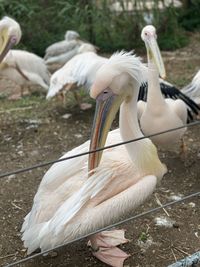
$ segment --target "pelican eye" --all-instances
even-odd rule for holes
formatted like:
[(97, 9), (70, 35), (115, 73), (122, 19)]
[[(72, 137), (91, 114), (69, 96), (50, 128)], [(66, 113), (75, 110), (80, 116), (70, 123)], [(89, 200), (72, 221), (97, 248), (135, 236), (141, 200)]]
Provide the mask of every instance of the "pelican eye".
[(101, 101), (105, 101), (106, 100), (111, 96), (113, 95), (113, 94), (112, 90), (108, 88), (108, 89), (103, 90), (102, 93), (100, 93), (96, 99)]
[(17, 37), (15, 36), (11, 36), (11, 42), (15, 44), (17, 41)]

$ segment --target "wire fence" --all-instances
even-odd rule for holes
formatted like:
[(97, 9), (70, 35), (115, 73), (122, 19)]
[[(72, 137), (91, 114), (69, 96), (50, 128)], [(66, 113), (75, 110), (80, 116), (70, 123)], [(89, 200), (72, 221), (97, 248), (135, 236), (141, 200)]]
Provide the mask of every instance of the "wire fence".
[(144, 136), (134, 139), (126, 141), (111, 145), (100, 148), (82, 153), (81, 153), (67, 157), (62, 158), (55, 160), (50, 161), (42, 163), (32, 166), (4, 173), (0, 174), (0, 178), (6, 177), (12, 175), (21, 173), (26, 172), (31, 170), (49, 165), (60, 162), (83, 156), (87, 155), (108, 149), (119, 146), (142, 140), (144, 139), (153, 137), (158, 135), (167, 133), (178, 130), (184, 128), (186, 128), (196, 126), (200, 124), (200, 120), (198, 120), (188, 124), (185, 124), (182, 126), (174, 128), (164, 131), (159, 132), (149, 135)]
[[(59, 249), (65, 246), (81, 240), (90, 236), (109, 229), (115, 227), (133, 220), (135, 220), (168, 207), (182, 202), (194, 197), (200, 196), (200, 190), (199, 192), (191, 193), (191, 194), (181, 198), (181, 199), (166, 203), (166, 204), (160, 206), (149, 210), (139, 214), (120, 221), (118, 222), (95, 231), (72, 240), (61, 245), (57, 246), (52, 249), (46, 250), (42, 252), (38, 253), (22, 259), (18, 261), (5, 265), (7, 267), (15, 266), (28, 261), (32, 259), (36, 258), (52, 251), (56, 249)], [(197, 121), (178, 127), (146, 136), (141, 137), (136, 139), (129, 140), (124, 142), (122, 142), (108, 146), (91, 151), (86, 151), (88, 152), (81, 153), (67, 157), (56, 160), (46, 162), (25, 168), (16, 170), (10, 172), (4, 173), (0, 175), (0, 178), (6, 177), (11, 175), (29, 171), (37, 168), (46, 166), (51, 164), (56, 163), (63, 161), (68, 160), (100, 151), (107, 149), (134, 142), (147, 138), (166, 133), (178, 130), (184, 128), (189, 127), (196, 126), (200, 124), (200, 120), (197, 120)]]

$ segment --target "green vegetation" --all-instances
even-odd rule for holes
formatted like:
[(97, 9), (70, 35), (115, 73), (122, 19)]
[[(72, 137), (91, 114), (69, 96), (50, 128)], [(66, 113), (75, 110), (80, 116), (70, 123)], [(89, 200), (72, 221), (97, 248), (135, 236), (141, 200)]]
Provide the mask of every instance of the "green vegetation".
[(140, 237), (139, 235), (139, 240), (145, 243), (148, 239), (149, 235), (149, 234), (145, 232), (141, 232)]
[[(129, 50), (135, 48), (143, 47), (140, 37), (141, 28), (146, 24), (144, 15), (153, 15), (153, 23), (157, 28), (159, 35), (159, 41), (162, 48), (172, 50), (184, 46), (187, 42), (184, 28), (190, 30), (200, 24), (198, 11), (200, 4), (191, 4), (190, 8), (180, 9), (176, 10), (174, 7), (170, 6), (162, 10), (158, 10), (158, 0), (154, 0), (154, 5), (152, 13), (146, 8), (146, 1), (142, 0), (132, 0), (133, 6), (137, 6), (134, 11), (127, 11), (125, 5), (125, 1), (119, 0), (121, 11), (111, 11), (110, 7), (112, 2), (113, 3), (118, 1), (104, 0), (49, 0), (0, 0), (0, 13), (1, 17), (5, 15), (13, 17), (20, 23), (23, 33), (22, 41), (19, 47), (36, 53), (43, 56), (47, 46), (58, 40), (62, 40), (66, 30), (70, 29), (78, 31), (83, 39), (89, 40), (104, 51), (108, 52), (123, 48)], [(196, 3), (200, 1), (192, 1)]]

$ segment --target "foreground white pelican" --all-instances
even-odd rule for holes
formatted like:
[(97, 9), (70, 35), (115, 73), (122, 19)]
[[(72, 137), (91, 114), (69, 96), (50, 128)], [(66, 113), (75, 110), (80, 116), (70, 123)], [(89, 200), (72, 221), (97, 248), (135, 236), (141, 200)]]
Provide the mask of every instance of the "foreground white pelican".
[[(150, 196), (158, 183), (166, 172), (166, 168), (159, 160), (156, 148), (148, 138), (140, 141), (104, 151), (101, 161), (102, 152), (92, 154), (89, 158), (85, 156), (54, 164), (44, 176), (36, 194), (31, 212), (26, 217), (22, 228), (24, 245), (30, 253), (39, 248), (43, 251), (88, 233), (117, 221), (144, 202), (146, 198)], [(120, 131), (116, 130), (109, 133), (106, 145), (143, 136), (138, 125), (137, 114), (137, 98), (142, 76), (140, 69), (141, 61), (130, 53), (119, 53), (114, 55), (104, 63), (98, 71), (93, 85), (90, 92), (91, 96), (96, 99), (97, 103), (90, 147), (92, 149), (104, 146), (110, 126), (121, 103), (120, 114)], [(129, 256), (114, 246), (128, 241), (123, 237), (123, 230), (109, 231), (90, 237), (90, 244), (94, 250), (93, 254), (101, 260), (115, 267), (123, 266), (123, 260)], [(89, 146), (89, 141), (65, 154), (63, 157), (87, 151)]]
[[(158, 51), (158, 48), (156, 40), (156, 31), (154, 27), (150, 25), (144, 27), (141, 35), (142, 39), (145, 43), (147, 49), (148, 63), (148, 85), (147, 102), (139, 101), (138, 104), (138, 116), (140, 123), (141, 128), (144, 135), (147, 135), (170, 129), (181, 126), (187, 123), (187, 107), (185, 103), (181, 100), (165, 99), (162, 94), (160, 89), (159, 80), (159, 74), (154, 60), (152, 57), (152, 51)], [(170, 149), (175, 143), (179, 142), (186, 130), (186, 128), (182, 129), (163, 134), (152, 137), (151, 140), (157, 145), (166, 149)], [(164, 64), (162, 67), (164, 73)]]
[(18, 44), (21, 38), (22, 33), (19, 25), (15, 20), (5, 16), (0, 21), (0, 62), (2, 61), (8, 52), (13, 46)]

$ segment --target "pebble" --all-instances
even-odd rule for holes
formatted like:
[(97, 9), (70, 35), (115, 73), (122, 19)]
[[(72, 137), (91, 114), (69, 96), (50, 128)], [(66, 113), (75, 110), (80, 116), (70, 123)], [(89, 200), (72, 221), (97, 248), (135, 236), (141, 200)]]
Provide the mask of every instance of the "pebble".
[(67, 119), (71, 117), (73, 115), (69, 113), (67, 113), (63, 115), (62, 118)]

